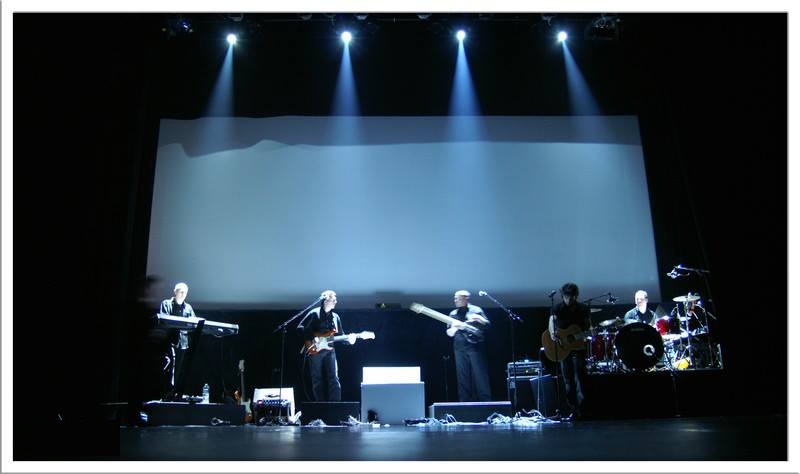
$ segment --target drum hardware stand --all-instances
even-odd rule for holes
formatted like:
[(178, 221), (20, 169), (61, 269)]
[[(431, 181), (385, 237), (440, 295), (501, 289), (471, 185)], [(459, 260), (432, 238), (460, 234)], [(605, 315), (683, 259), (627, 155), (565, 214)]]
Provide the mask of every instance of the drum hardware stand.
[[(601, 295), (586, 299), (582, 303), (587, 305), (589, 313), (589, 329), (592, 335), (590, 341), (587, 341), (587, 354), (590, 354), (591, 365), (595, 371), (602, 371), (598, 365), (591, 348), (591, 341), (593, 341), (595, 337), (595, 328), (591, 320), (591, 308), (593, 301), (603, 298), (606, 298), (606, 302), (614, 304), (617, 300), (617, 298), (613, 296), (611, 292), (608, 292)], [(604, 354), (603, 362), (606, 362), (606, 368), (609, 364), (608, 353), (608, 329), (605, 329), (606, 334), (603, 336)], [(614, 369), (615, 371), (617, 365), (615, 360), (612, 358)]]
[(718, 354), (714, 347), (711, 336), (711, 328), (708, 322), (709, 315), (713, 319), (717, 319), (699, 303), (703, 300), (698, 300), (694, 308), (699, 308), (703, 315), (703, 319), (696, 317), (700, 326), (697, 331), (703, 330), (702, 334), (706, 336), (706, 343), (709, 353), (709, 360), (710, 368), (722, 368), (721, 354)]
[[(717, 310), (712, 294), (709, 279), (710, 270), (697, 268), (685, 267), (680, 264), (676, 264), (673, 268), (667, 275), (674, 279), (680, 277), (687, 276), (691, 273), (701, 276), (708, 296), (707, 300), (716, 314)], [(706, 311), (704, 307), (700, 306), (703, 310), (705, 321), (708, 347), (711, 357), (711, 363), (717, 365), (721, 370), (722, 366), (721, 348), (715, 351), (711, 341), (710, 328), (708, 321), (709, 316), (716, 321), (717, 319), (710, 311)], [(680, 274), (679, 270), (685, 272)]]
[[(689, 303), (685, 302), (683, 305), (685, 321), (684, 320), (687, 337), (687, 350), (689, 361), (690, 366), (696, 363), (696, 360), (692, 360), (694, 355), (694, 352), (692, 348), (692, 337), (689, 331), (689, 321), (691, 317), (689, 316), (688, 307)], [(683, 325), (681, 325), (681, 330), (683, 330)]]

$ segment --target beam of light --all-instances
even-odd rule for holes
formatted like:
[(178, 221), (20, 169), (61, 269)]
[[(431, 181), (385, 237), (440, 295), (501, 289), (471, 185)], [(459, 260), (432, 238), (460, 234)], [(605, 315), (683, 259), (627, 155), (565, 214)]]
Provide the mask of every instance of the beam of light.
[(458, 53), (450, 100), (449, 112), (451, 125), (450, 130), (451, 138), (465, 140), (477, 140), (480, 136), (479, 116), (481, 112), (476, 95), (463, 42), (458, 43)]
[(349, 45), (345, 42), (336, 86), (332, 111), (332, 115), (344, 115), (355, 116), (360, 115), (359, 106), (350, 54)]
[(588, 135), (594, 128), (596, 132), (597, 127), (604, 127), (604, 121), (598, 117), (603, 113), (593, 96), (589, 87), (571, 53), (569, 47), (565, 41), (561, 43), (564, 58), (571, 114), (577, 116), (576, 125)]
[[(469, 67), (464, 42), (458, 42), (458, 52), (450, 99), (448, 123), (445, 139), (449, 143), (447, 160), (451, 165), (451, 174), (455, 182), (462, 183), (470, 183), (479, 182), (485, 175), (485, 170), (490, 164), (491, 160), (486, 147), (481, 112)], [(461, 199), (465, 198), (459, 193), (455, 193), (453, 199)], [(495, 198), (489, 197), (490, 202)]]
[(226, 38), (229, 45), (233, 46), (234, 45), (237, 43), (237, 37), (235, 34), (231, 33), (232, 34), (228, 34)]
[(350, 53), (349, 45), (344, 43), (341, 61), (330, 114), (337, 117), (331, 121), (332, 126), (329, 131), (331, 135), (330, 139), (332, 143), (344, 143), (349, 144), (358, 143), (360, 135), (359, 121), (360, 109)]
[(233, 45), (229, 45), (227, 49), (223, 63), (216, 80), (205, 115), (208, 116), (233, 116)]
[[(205, 111), (204, 115), (208, 117), (232, 117), (234, 114), (233, 97), (233, 45), (229, 45), (228, 47), (221, 67), (210, 96), (208, 105)], [(219, 150), (219, 143), (228, 143), (224, 137), (231, 136), (232, 130), (225, 125), (229, 122), (217, 120), (209, 122), (209, 128), (212, 123), (216, 124), (202, 135), (205, 142), (202, 149)]]
[[(343, 41), (343, 50), (331, 110), (331, 116), (321, 134), (327, 143), (336, 146), (337, 152), (336, 166), (328, 172), (327, 177), (338, 186), (349, 188), (358, 188), (364, 180), (368, 179), (369, 162), (372, 157), (367, 146), (363, 145), (362, 120), (349, 44)], [(362, 206), (368, 206), (367, 201), (337, 195), (337, 203), (356, 215), (362, 212)], [(330, 238), (335, 241), (346, 240), (350, 236), (343, 235), (341, 227), (339, 230), (331, 230)]]
[(349, 44), (352, 39), (352, 34), (348, 31), (344, 31), (341, 35), (341, 40), (345, 45)]

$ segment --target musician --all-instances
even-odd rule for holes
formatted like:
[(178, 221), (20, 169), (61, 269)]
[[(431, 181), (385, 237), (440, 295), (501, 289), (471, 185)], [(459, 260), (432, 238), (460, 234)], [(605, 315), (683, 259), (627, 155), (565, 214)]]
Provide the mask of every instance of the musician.
[[(170, 342), (168, 351), (165, 362), (164, 371), (168, 379), (168, 384), (171, 389), (175, 389), (175, 375), (182, 365), (184, 355), (189, 346), (188, 332), (185, 330), (179, 330), (176, 338), (174, 335), (170, 337)], [(189, 291), (187, 283), (180, 282), (175, 285), (173, 291), (174, 297), (163, 300), (160, 307), (159, 313), (175, 316), (187, 317), (195, 317), (192, 306), (186, 300)]]
[(624, 316), (624, 325), (637, 322), (641, 322), (649, 325), (655, 327), (656, 323), (656, 318), (655, 313), (647, 308), (648, 302), (648, 295), (646, 291), (642, 290), (635, 291), (634, 300), (636, 307), (628, 311)]
[[(552, 310), (552, 314), (549, 321), (549, 331), (553, 341), (557, 341), (559, 334), (559, 330), (566, 329), (573, 325), (579, 326), (582, 331), (588, 331), (591, 327), (589, 307), (578, 302), (579, 288), (575, 283), (569, 282), (563, 285), (560, 290), (563, 302), (558, 303)], [(565, 420), (578, 420), (583, 416), (584, 398), (583, 388), (586, 380), (586, 362), (587, 350), (572, 350), (560, 364), (567, 394), (567, 400), (571, 413)]]
[[(338, 374), (338, 365), (335, 350), (332, 346), (330, 350), (324, 350), (308, 357), (310, 368), (313, 394), (315, 401), (341, 401), (341, 386)], [(305, 326), (300, 325), (304, 340), (309, 341), (320, 335), (328, 333), (335, 334), (344, 334), (340, 317), (333, 310), (337, 303), (337, 294), (331, 290), (326, 290), (320, 295), (323, 300), (322, 305), (311, 310), (306, 317)], [(345, 342), (352, 345), (356, 340), (355, 336), (352, 336)]]
[(446, 331), (447, 335), (453, 338), (453, 347), (456, 367), (459, 401), (463, 402), (474, 401), (491, 401), (491, 395), (486, 358), (486, 345), (482, 336), (471, 335), (464, 329), (466, 324), (485, 330), (491, 323), (480, 307), (469, 304), (470, 293), (464, 289), (454, 292), (454, 303), (456, 307), (449, 315), (459, 321), (449, 326)]

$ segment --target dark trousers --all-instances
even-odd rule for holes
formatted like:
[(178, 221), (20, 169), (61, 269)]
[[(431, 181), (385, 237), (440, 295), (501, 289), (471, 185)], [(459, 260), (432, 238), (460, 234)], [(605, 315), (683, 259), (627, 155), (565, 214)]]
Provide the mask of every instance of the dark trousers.
[(179, 375), (186, 378), (187, 374), (181, 374), (181, 370), (185, 371), (183, 364), (186, 351), (172, 344), (167, 347), (166, 352), (161, 360), (162, 365), (161, 374), (162, 396), (167, 396), (175, 393)]
[(584, 400), (583, 388), (586, 380), (586, 351), (573, 351), (561, 363), (561, 367), (569, 408), (574, 412), (580, 413), (583, 408)]
[(478, 346), (454, 347), (454, 352), (458, 385), (458, 391), (459, 401), (463, 402), (474, 401), (491, 401), (491, 395), (486, 358), (484, 350), (482, 346)]
[(334, 350), (325, 350), (313, 356), (309, 356), (310, 369), (312, 384), (312, 390), (315, 401), (341, 401), (341, 388), (338, 376), (338, 366), (336, 356)]

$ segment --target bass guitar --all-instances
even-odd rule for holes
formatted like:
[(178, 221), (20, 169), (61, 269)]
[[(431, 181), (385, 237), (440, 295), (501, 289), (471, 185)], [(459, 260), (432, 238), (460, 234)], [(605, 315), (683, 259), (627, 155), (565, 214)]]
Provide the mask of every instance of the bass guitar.
[(333, 349), (332, 345), (333, 343), (345, 341), (352, 338), (365, 340), (370, 339), (375, 339), (375, 333), (368, 331), (363, 331), (359, 333), (353, 333), (335, 336), (335, 330), (331, 330), (326, 332), (315, 335), (314, 339), (304, 341), (304, 346), (301, 350), (301, 353), (306, 352), (307, 354), (312, 356), (317, 354), (322, 351)]
[(420, 314), (422, 314), (447, 324), (452, 325), (460, 323), (464, 325), (459, 329), (465, 331), (465, 338), (469, 341), (475, 343), (482, 342), (484, 338), (483, 330), (475, 326), (439, 312), (418, 303), (412, 303), (409, 308), (410, 310)]
[(586, 339), (593, 335), (592, 330), (584, 331), (577, 325), (572, 325), (565, 329), (558, 329), (558, 336), (556, 341), (553, 341), (549, 329), (544, 331), (541, 337), (542, 345), (545, 351), (545, 355), (552, 361), (559, 362), (567, 358), (571, 351), (586, 349)]

